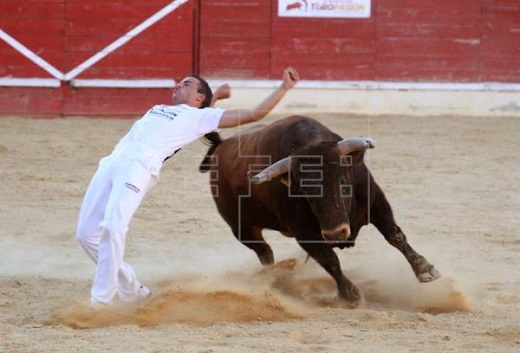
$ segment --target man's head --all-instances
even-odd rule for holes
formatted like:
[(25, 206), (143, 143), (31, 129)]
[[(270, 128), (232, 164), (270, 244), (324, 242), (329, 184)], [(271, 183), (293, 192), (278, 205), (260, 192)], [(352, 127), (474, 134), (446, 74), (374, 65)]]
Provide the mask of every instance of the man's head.
[(185, 104), (197, 108), (202, 108), (209, 107), (213, 96), (211, 89), (205, 79), (193, 74), (185, 78), (174, 87), (172, 97), (174, 105), (181, 104)]

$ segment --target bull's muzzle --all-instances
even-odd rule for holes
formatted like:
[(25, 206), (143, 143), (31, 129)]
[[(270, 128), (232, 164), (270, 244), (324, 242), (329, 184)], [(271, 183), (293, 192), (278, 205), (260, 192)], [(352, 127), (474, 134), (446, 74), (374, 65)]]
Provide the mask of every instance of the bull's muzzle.
[(349, 238), (350, 234), (350, 228), (348, 224), (342, 224), (331, 230), (322, 230), (322, 236), (325, 242), (328, 243), (335, 243), (345, 241)]

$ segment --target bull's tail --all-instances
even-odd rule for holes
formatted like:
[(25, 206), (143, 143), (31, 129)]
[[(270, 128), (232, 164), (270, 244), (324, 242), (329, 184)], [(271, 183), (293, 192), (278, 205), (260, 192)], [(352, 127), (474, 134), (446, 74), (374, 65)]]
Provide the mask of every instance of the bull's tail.
[(221, 142), (222, 140), (219, 133), (217, 132), (211, 132), (204, 135), (204, 136), (206, 140), (205, 142), (210, 146), (208, 150), (199, 167), (199, 171), (202, 173), (208, 172), (210, 168), (210, 160), (212, 155), (215, 151), (217, 147)]

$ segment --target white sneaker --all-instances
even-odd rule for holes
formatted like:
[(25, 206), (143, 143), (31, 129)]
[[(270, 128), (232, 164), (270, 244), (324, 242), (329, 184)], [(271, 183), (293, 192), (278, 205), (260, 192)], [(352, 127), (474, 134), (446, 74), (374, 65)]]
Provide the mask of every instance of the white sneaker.
[(137, 284), (137, 289), (134, 287), (131, 293), (132, 294), (125, 292), (120, 291), (118, 294), (119, 294), (119, 298), (124, 302), (132, 302), (145, 300), (151, 296), (151, 293), (149, 289), (145, 286), (141, 284)]
[(145, 299), (150, 297), (151, 296), (151, 292), (146, 286), (142, 285), (141, 284), (137, 291), (138, 295), (138, 298), (141, 299)]
[(91, 299), (88, 306), (90, 306), (88, 307), (97, 311), (105, 309), (110, 306), (110, 304), (101, 302)]

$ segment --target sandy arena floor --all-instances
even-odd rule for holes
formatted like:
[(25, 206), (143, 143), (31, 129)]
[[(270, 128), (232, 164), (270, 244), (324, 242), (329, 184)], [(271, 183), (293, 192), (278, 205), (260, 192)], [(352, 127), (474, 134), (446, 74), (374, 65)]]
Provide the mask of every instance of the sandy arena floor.
[(73, 233), (82, 196), (100, 158), (109, 152), (133, 121), (73, 118), (49, 120), (0, 118), (0, 353), (15, 352), (227, 352), (516, 352), (520, 351), (520, 156), (519, 152), (520, 126), (519, 118), (417, 117), (364, 117), (339, 115), (313, 115), (343, 137), (363, 135), (375, 138), (379, 146), (367, 153), (367, 163), (391, 202), (397, 220), (411, 242), (444, 276), (430, 284), (418, 284), (403, 256), (371, 226), (362, 229), (356, 247), (338, 252), (347, 275), (361, 288), (366, 300), (361, 308), (353, 310), (338, 307), (333, 300), (337, 288), (328, 275), (311, 260), (304, 265), (305, 255), (295, 242), (271, 231), (266, 235), (280, 264), (263, 270), (255, 254), (236, 241), (215, 208), (209, 192), (208, 175), (197, 173), (198, 165), (207, 147), (196, 141), (166, 163), (159, 183), (149, 194), (134, 219), (129, 233), (126, 259), (154, 293), (151, 299), (138, 305), (118, 305), (96, 312), (87, 306), (94, 266), (76, 243)]

